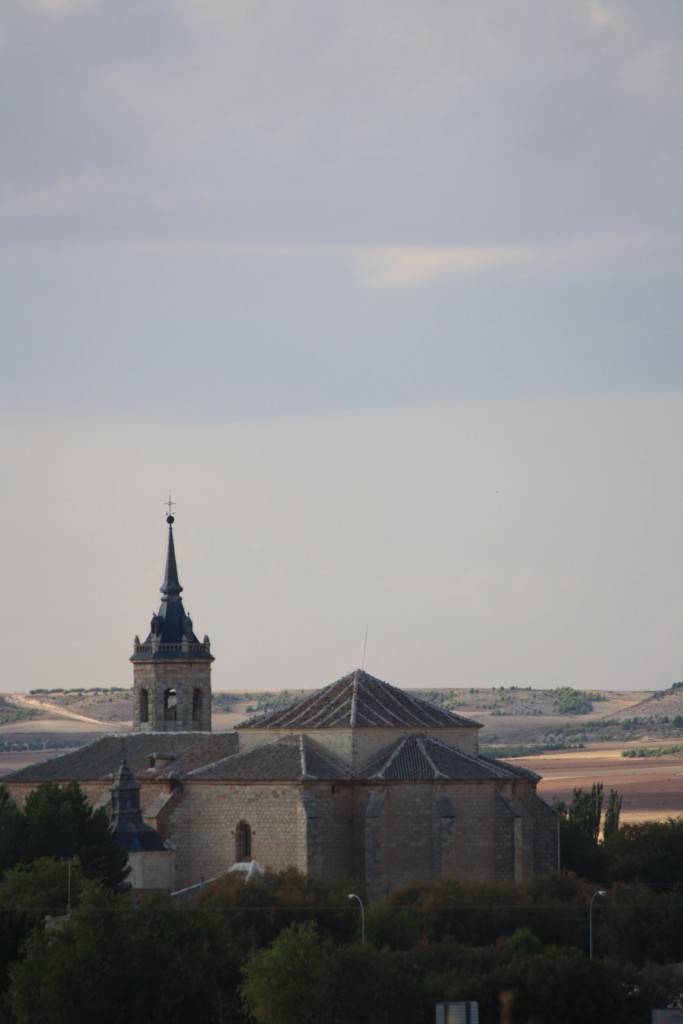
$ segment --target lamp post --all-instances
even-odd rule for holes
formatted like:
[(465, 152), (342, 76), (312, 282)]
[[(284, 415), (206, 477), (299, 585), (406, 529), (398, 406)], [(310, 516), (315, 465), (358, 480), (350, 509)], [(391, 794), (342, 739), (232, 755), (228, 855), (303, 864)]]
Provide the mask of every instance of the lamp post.
[(348, 894), (348, 898), (357, 900), (360, 907), (361, 915), (361, 942), (364, 943), (365, 941), (365, 919), (364, 906), (361, 897), (356, 894)]
[(604, 897), (607, 891), (599, 890), (594, 892), (591, 898), (589, 910), (589, 958), (593, 959), (593, 929), (592, 922), (593, 902), (596, 896)]

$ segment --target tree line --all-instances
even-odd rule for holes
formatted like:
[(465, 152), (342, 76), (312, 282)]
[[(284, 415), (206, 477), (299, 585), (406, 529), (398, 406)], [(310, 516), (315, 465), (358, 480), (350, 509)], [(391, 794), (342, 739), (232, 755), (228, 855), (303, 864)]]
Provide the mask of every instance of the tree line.
[(616, 788), (610, 791), (603, 819), (603, 784), (597, 781), (589, 790), (575, 787), (570, 804), (555, 799), (553, 807), (560, 817), (560, 846), (562, 867), (596, 883), (640, 882), (663, 889), (672, 889), (683, 885), (683, 817), (657, 821), (651, 820), (636, 824), (620, 824), (622, 799)]
[[(359, 888), (325, 886), (292, 870), (247, 883), (232, 874), (201, 890), (194, 902), (146, 897), (125, 888), (125, 856), (112, 854), (115, 839), (103, 812), (90, 810), (77, 784), (39, 786), (20, 811), (5, 792), (0, 792), (0, 1023), (5, 1024), (186, 1024), (394, 1024), (433, 1024), (435, 1002), (477, 1000), (482, 1024), (522, 1024), (553, 1019), (588, 1024), (614, 1019), (630, 1024), (649, 1019), (649, 1009), (683, 999), (683, 984), (673, 965), (683, 959), (683, 879), (675, 876), (683, 861), (683, 820), (620, 827), (618, 794), (609, 797), (605, 808), (612, 825), (602, 829), (602, 789), (577, 793), (561, 822), (584, 827), (597, 849), (621, 834), (634, 836), (627, 873), (636, 871), (641, 879), (599, 881), (566, 869), (524, 884), (468, 885), (449, 879), (390, 892), (369, 904)], [(364, 937), (358, 903), (347, 898), (352, 890), (364, 898)], [(598, 883), (607, 890), (588, 915)], [(590, 923), (595, 956), (588, 958)]]

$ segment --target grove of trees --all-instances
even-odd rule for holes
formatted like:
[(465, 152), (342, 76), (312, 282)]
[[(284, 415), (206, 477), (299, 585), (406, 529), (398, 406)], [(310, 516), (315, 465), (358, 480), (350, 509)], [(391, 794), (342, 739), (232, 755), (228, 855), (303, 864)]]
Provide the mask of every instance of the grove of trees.
[(610, 848), (598, 868), (608, 872), (605, 897), (593, 902), (593, 960), (588, 957), (589, 907), (598, 882), (566, 869), (526, 884), (467, 886), (450, 879), (401, 889), (365, 906), (365, 939), (362, 943), (358, 902), (347, 899), (351, 886), (327, 887), (289, 871), (248, 882), (232, 874), (201, 890), (195, 902), (146, 897), (125, 889), (124, 872), (108, 867), (109, 840), (74, 787), (46, 787), (22, 812), (0, 790), (0, 848), (3, 870), (0, 886), (0, 1024), (187, 1024), (394, 1024), (432, 1024), (436, 1001), (477, 1000), (482, 1024), (519, 1024), (560, 1019), (565, 1024), (595, 1024), (607, 1020), (636, 1024), (649, 1019), (650, 1009), (683, 1000), (683, 982), (675, 966), (683, 960), (683, 819), (619, 827), (617, 795), (607, 801), (617, 822), (603, 840), (600, 832), (601, 792), (579, 793), (563, 820), (585, 829), (595, 849)]

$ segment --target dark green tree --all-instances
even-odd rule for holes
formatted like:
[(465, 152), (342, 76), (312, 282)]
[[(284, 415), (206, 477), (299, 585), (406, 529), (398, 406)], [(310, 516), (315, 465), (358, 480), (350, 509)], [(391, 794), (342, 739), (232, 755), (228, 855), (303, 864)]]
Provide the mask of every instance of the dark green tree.
[(672, 887), (683, 884), (683, 817), (666, 820), (624, 824), (615, 832), (606, 837), (605, 844), (609, 876), (614, 881), (639, 881), (651, 885)]
[(619, 826), (622, 803), (622, 798), (616, 789), (611, 789), (608, 803), (604, 819), (603, 834), (605, 841), (611, 835), (617, 832)]
[(24, 821), (24, 817), (4, 785), (0, 785), (0, 876), (7, 869), (13, 866), (19, 858), (22, 841), (22, 836)]
[(108, 888), (116, 889), (122, 886), (129, 872), (127, 854), (117, 841), (104, 809), (91, 809), (77, 781), (62, 786), (45, 781), (29, 794), (25, 806), (19, 858), (25, 863), (44, 857), (63, 859), (77, 857), (85, 877), (98, 882)]
[(609, 898), (602, 903), (600, 913), (594, 917), (594, 929), (598, 951), (623, 963), (630, 963), (642, 967), (649, 963), (669, 964), (680, 961), (683, 945), (683, 890), (679, 888), (662, 890), (635, 883), (624, 884), (618, 883), (610, 889)]
[[(599, 843), (599, 837), (603, 798), (603, 783), (595, 782), (589, 791), (579, 787), (574, 789), (571, 803), (567, 805), (564, 801), (554, 801), (553, 806), (560, 817), (560, 862), (562, 867), (594, 881), (602, 881), (605, 869), (604, 862), (604, 853)], [(615, 800), (619, 800), (618, 795), (615, 790)]]
[(221, 1019), (227, 1024), (243, 1020), (236, 1000), (239, 977), (237, 957), (221, 936), (216, 920), (193, 906), (178, 907), (164, 900), (117, 898), (101, 888), (93, 888), (84, 898), (80, 907), (56, 929), (34, 930), (25, 946), (23, 958), (11, 964), (8, 1002), (17, 1024), (159, 1024), (210, 1024)]
[(33, 929), (40, 927), (50, 918), (65, 914), (69, 904), (76, 906), (88, 884), (84, 879), (77, 863), (67, 863), (48, 859), (36, 860), (28, 865), (19, 865), (6, 872), (0, 887), (0, 992), (6, 988), (8, 965), (18, 957), (22, 945)]
[(255, 949), (267, 946), (286, 928), (295, 923), (315, 922), (321, 934), (333, 936), (336, 941), (353, 938), (357, 931), (358, 910), (350, 905), (347, 896), (349, 888), (330, 888), (300, 874), (294, 868), (278, 873), (268, 873), (255, 883), (246, 883), (238, 874), (228, 874), (202, 891), (199, 898), (200, 905), (222, 914), (225, 925), (233, 941), (239, 944), (245, 956)]
[(568, 812), (569, 820), (574, 821), (591, 840), (597, 844), (599, 836), (603, 798), (603, 782), (594, 782), (589, 792), (580, 787), (573, 789), (573, 797)]
[(433, 1004), (417, 979), (405, 967), (404, 959), (388, 952), (379, 952), (370, 945), (357, 943), (336, 945), (328, 938), (322, 937), (314, 924), (294, 924), (283, 932), (269, 948), (254, 953), (243, 969), (242, 997), (250, 1018), (261, 1024), (318, 1024), (321, 1020), (329, 1024), (392, 1024), (397, 1020), (409, 1020), (413, 1024), (427, 1024), (433, 1019)]

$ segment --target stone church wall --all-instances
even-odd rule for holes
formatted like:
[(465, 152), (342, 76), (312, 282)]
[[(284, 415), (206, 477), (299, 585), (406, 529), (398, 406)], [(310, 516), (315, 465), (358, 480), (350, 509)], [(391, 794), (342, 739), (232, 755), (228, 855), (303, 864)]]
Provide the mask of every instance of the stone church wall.
[(349, 882), (354, 876), (353, 844), (354, 836), (354, 797), (352, 783), (321, 783), (305, 786), (301, 798), (301, 806), (305, 813), (307, 871), (313, 877), (331, 884)]
[(237, 860), (236, 833), (238, 823), (245, 822), (251, 829), (251, 858), (267, 870), (278, 871), (291, 866), (305, 872), (305, 850), (299, 840), (298, 816), (300, 803), (299, 788), (296, 784), (232, 783), (204, 783), (189, 784), (184, 789), (183, 798), (169, 816), (167, 835), (176, 847), (176, 886), (181, 888), (225, 873)]
[(516, 869), (527, 877), (533, 870), (533, 820), (527, 808), (520, 804), (518, 815), (508, 806), (498, 807), (501, 797), (496, 784), (472, 780), (467, 782), (407, 783), (389, 783), (359, 787), (357, 819), (363, 820), (364, 849), (363, 854), (365, 882), (370, 896), (377, 899), (390, 889), (416, 882), (425, 883), (452, 876), (466, 884), (473, 884), (514, 879)]

